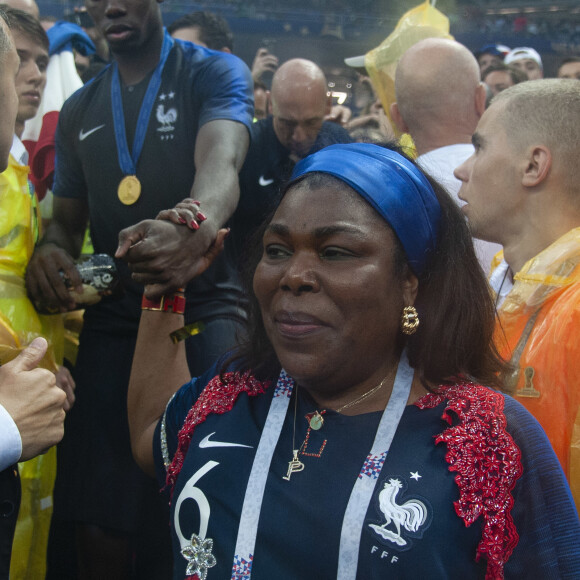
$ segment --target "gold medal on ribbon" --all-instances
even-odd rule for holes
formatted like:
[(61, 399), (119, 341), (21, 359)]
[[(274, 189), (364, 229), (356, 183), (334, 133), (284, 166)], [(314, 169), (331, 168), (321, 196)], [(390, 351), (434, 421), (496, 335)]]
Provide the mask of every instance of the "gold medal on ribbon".
[(138, 200), (141, 194), (141, 184), (138, 178), (133, 175), (126, 175), (121, 181), (118, 187), (118, 199), (125, 205), (132, 205)]

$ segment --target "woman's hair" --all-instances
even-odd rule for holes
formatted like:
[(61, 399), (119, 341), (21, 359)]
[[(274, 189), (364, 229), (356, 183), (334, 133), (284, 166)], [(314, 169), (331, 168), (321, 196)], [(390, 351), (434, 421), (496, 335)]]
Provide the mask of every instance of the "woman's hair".
[(493, 294), (475, 254), (471, 234), (462, 212), (444, 188), (433, 179), (427, 176), (435, 192), (441, 208), (441, 220), (436, 251), (429, 258), (424, 272), (419, 278), (418, 294), (415, 303), (421, 322), (417, 332), (407, 338), (407, 349), (410, 365), (417, 370), (422, 380), (437, 384), (459, 377), (465, 377), (482, 384), (502, 388), (502, 383), (499, 375), (507, 369), (493, 342), (496, 313)]
[[(471, 236), (463, 214), (449, 195), (438, 182), (427, 176), (441, 207), (441, 217), (436, 250), (429, 255), (424, 270), (419, 277), (418, 293), (415, 303), (421, 322), (416, 333), (408, 337), (400, 333), (400, 346), (406, 345), (410, 364), (417, 372), (424, 385), (438, 385), (464, 377), (486, 385), (501, 387), (501, 382), (497, 375), (505, 369), (505, 364), (499, 355), (492, 341), (495, 319), (495, 310), (492, 294), (475, 254)], [(253, 276), (262, 255), (262, 238), (270, 217), (253, 238), (244, 272), (245, 284), (249, 299), (247, 339), (224, 365), (224, 369), (234, 363), (241, 371), (250, 370), (259, 379), (276, 379), (281, 367), (272, 345), (265, 332), (259, 304), (252, 290)], [(326, 186), (353, 191), (347, 184), (330, 175), (322, 173), (309, 173), (299, 179), (300, 185), (317, 189)], [(407, 261), (402, 245), (397, 238), (394, 258), (396, 274), (402, 277), (406, 271)], [(284, 188), (283, 195), (298, 182), (293, 180)], [(388, 148), (400, 152), (399, 147), (389, 144)]]

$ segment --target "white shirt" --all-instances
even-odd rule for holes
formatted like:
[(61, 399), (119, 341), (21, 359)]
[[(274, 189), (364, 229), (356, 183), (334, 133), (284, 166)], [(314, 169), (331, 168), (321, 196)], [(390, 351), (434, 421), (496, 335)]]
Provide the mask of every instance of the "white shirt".
[(502, 261), (491, 274), (489, 278), (489, 284), (496, 294), (496, 308), (499, 308), (514, 286), (513, 278), (506, 261), (502, 259)]
[(17, 135), (13, 135), (13, 142), (10, 153), (17, 162), (22, 165), (28, 165), (29, 155), (24, 145)]
[[(0, 403), (0, 472), (14, 464), (20, 459), (22, 452), (22, 443), (19, 431), (13, 419), (3, 406)], [(0, 385), (0, 400), (2, 397), (2, 385)]]
[[(439, 148), (419, 156), (416, 160), (422, 169), (444, 186), (459, 207), (466, 204), (458, 196), (462, 182), (453, 176), (453, 171), (474, 153), (474, 147), (470, 144), (456, 144)], [(485, 274), (489, 274), (492, 260), (495, 254), (502, 249), (502, 245), (473, 238), (476, 255)]]

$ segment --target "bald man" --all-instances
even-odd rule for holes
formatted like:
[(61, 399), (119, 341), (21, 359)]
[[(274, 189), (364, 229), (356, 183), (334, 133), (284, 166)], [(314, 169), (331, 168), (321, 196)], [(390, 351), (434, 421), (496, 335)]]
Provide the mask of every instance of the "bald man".
[(321, 69), (313, 62), (301, 59), (293, 59), (283, 64), (274, 75), (272, 82), (271, 92), (273, 119), (273, 129), (278, 142), (288, 150), (290, 158), (295, 162), (306, 156), (314, 144), (322, 127), (324, 117), (331, 112), (331, 97), (327, 89), (326, 79)]
[[(395, 79), (396, 101), (391, 107), (392, 119), (400, 130), (412, 136), (418, 153), (418, 163), (445, 187), (459, 205), (458, 193), (461, 183), (453, 174), (453, 170), (473, 154), (471, 137), (480, 118), (485, 110), (486, 92), (484, 85), (480, 81), (480, 70), (476, 59), (466, 47), (452, 40), (431, 38), (419, 42), (405, 52), (397, 67)], [(500, 245), (474, 239), (477, 255), (484, 271), (488, 274), (493, 256), (502, 249)]]
[[(251, 144), (243, 167), (240, 173), (240, 202), (235, 216), (245, 225), (259, 225), (261, 218), (265, 217), (278, 195), (280, 185), (290, 174), (296, 162), (323, 147), (335, 143), (346, 143), (352, 141), (347, 131), (335, 123), (323, 121), (331, 108), (331, 98), (324, 73), (314, 62), (302, 59), (292, 59), (281, 65), (273, 76), (271, 88), (272, 116), (254, 123), (251, 132)], [(235, 224), (231, 232), (235, 234)]]

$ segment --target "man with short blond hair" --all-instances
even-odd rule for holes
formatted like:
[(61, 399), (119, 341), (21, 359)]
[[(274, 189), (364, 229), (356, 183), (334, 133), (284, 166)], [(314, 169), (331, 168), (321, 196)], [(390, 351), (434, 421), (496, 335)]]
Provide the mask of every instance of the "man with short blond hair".
[(498, 317), (497, 346), (503, 356), (510, 360), (513, 370), (505, 379), (507, 388), (539, 421), (547, 433), (568, 478), (577, 507), (580, 503), (580, 342), (576, 339), (580, 320), (580, 171), (577, 160), (580, 140), (580, 84), (573, 80), (550, 79), (518, 84), (500, 93), (483, 115), (473, 136), (476, 153), (455, 171), (456, 175), (463, 183), (459, 195), (466, 203), (463, 210), (475, 235), (503, 245), (503, 260), (492, 272), (490, 282), (497, 295)]

